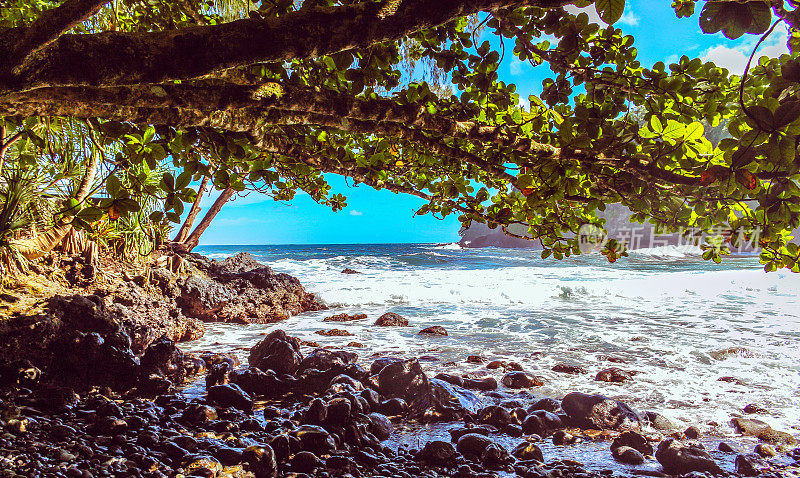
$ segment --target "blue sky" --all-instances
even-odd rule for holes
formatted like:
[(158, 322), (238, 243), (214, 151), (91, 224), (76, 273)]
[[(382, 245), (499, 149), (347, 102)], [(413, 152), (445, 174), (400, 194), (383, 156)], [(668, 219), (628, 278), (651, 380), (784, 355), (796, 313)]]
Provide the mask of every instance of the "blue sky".
[[(367, 186), (351, 187), (340, 177), (328, 176), (333, 190), (347, 196), (348, 208), (336, 213), (312, 201), (307, 195), (299, 195), (290, 203), (278, 203), (256, 193), (237, 198), (226, 205), (202, 237), (201, 244), (301, 244), (346, 243), (457, 242), (459, 223), (454, 215), (439, 221), (429, 215), (413, 217), (414, 211), (424, 203), (420, 198), (373, 190)], [(668, 0), (628, 0), (625, 13), (616, 26), (635, 37), (640, 61), (647, 67), (658, 61), (674, 62), (682, 55), (710, 60), (739, 74), (758, 38), (750, 34), (733, 42), (720, 34), (703, 35), (698, 25), (698, 14), (702, 3), (698, 2), (698, 12), (691, 18), (677, 19)], [(502, 81), (516, 84), (522, 99), (541, 91), (541, 81), (550, 73), (546, 65), (535, 68), (507, 54), (499, 72)], [(771, 38), (764, 42), (758, 53), (773, 56), (785, 53), (785, 30), (779, 26)], [(202, 202), (206, 209), (213, 200), (213, 195)], [(586, 10), (595, 21), (600, 21), (592, 10)], [(507, 40), (507, 51), (514, 46)]]

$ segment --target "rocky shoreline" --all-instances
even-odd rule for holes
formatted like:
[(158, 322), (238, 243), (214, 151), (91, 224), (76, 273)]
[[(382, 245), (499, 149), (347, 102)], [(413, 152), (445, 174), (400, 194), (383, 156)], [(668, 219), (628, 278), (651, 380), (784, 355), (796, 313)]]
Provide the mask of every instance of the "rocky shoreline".
[[(304, 344), (281, 329), (273, 330), (250, 349), (246, 365), (224, 350), (187, 355), (174, 343), (201, 335), (204, 320), (273, 322), (292, 314), (326, 307), (291, 277), (273, 272), (243, 254), (219, 263), (191, 255), (178, 267), (152, 269), (147, 276), (135, 276), (91, 294), (53, 297), (42, 315), (10, 317), (0, 330), (0, 477), (37, 476), (70, 477), (127, 476), (135, 477), (416, 476), (480, 477), (515, 476), (527, 477), (686, 476), (798, 476), (800, 453), (793, 436), (752, 418), (735, 418), (732, 423), (741, 434), (759, 442), (750, 452), (742, 452), (743, 444), (716, 442), (713, 449), (695, 427), (679, 430), (655, 412), (636, 412), (624, 403), (604, 396), (570, 392), (559, 400), (535, 395), (540, 380), (515, 363), (489, 362), (485, 367), (503, 374), (497, 378), (425, 373), (418, 360), (410, 357), (372, 357), (366, 362), (353, 352)], [(602, 450), (617, 467), (598, 470), (570, 457), (582, 447)], [(384, 314), (374, 326), (408, 326), (408, 320), (396, 314)], [(626, 380), (625, 372), (611, 368), (598, 374), (598, 380)], [(328, 322), (362, 321), (365, 317), (337, 314)], [(440, 326), (426, 334), (447, 335)], [(191, 274), (171, 272), (182, 268)]]

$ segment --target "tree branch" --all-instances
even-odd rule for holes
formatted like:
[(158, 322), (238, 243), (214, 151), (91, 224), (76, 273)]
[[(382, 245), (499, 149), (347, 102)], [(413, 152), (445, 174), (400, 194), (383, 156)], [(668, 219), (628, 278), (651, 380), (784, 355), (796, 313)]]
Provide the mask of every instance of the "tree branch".
[(19, 65), (34, 51), (43, 47), (54, 41), (62, 34), (93, 15), (110, 0), (67, 0), (59, 6), (46, 11), (24, 31), (22, 38), (18, 40), (11, 54), (6, 57), (6, 63), (4, 68), (10, 70)]
[(455, 18), (483, 11), (489, 11), (504, 7), (536, 6), (549, 8), (568, 4), (569, 0), (405, 0), (393, 14), (380, 17), (381, 3), (365, 2), (336, 7), (319, 7), (292, 12), (277, 18), (240, 20), (217, 25), (198, 26), (171, 31), (153, 32), (108, 32), (84, 35), (61, 35), (50, 47), (31, 56), (8, 78), (0, 80), (0, 91), (19, 91), (43, 86), (66, 85), (115, 85), (153, 83), (194, 78), (222, 69), (250, 65), (259, 62), (277, 62), (321, 56), (401, 38), (414, 32), (444, 24)]

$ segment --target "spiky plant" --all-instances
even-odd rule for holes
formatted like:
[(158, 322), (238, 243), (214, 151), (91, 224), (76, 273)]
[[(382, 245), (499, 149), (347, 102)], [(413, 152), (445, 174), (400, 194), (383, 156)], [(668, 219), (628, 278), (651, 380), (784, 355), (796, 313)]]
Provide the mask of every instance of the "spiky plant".
[(6, 168), (0, 178), (0, 271), (4, 277), (21, 271), (26, 273), (28, 263), (16, 245), (13, 240), (22, 234), (31, 230), (35, 225), (40, 178), (35, 170), (16, 168)]

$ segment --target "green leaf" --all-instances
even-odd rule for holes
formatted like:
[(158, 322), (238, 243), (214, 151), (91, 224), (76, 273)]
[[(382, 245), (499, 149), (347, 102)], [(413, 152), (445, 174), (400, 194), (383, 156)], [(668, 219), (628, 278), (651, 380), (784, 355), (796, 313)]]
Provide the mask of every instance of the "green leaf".
[(119, 196), (120, 191), (121, 187), (121, 183), (119, 179), (116, 175), (110, 175), (106, 182), (106, 190), (111, 197), (115, 197)]
[(703, 137), (704, 131), (704, 126), (699, 122), (695, 121), (688, 125), (685, 129), (684, 136), (684, 140), (688, 141), (692, 141), (697, 140)]
[(613, 24), (621, 18), (624, 12), (625, 6), (625, 0), (597, 0), (595, 3), (596, 10), (602, 20), (609, 24)]
[(155, 134), (155, 129), (153, 126), (149, 126), (144, 133), (142, 137), (142, 143), (145, 144), (151, 142)]

